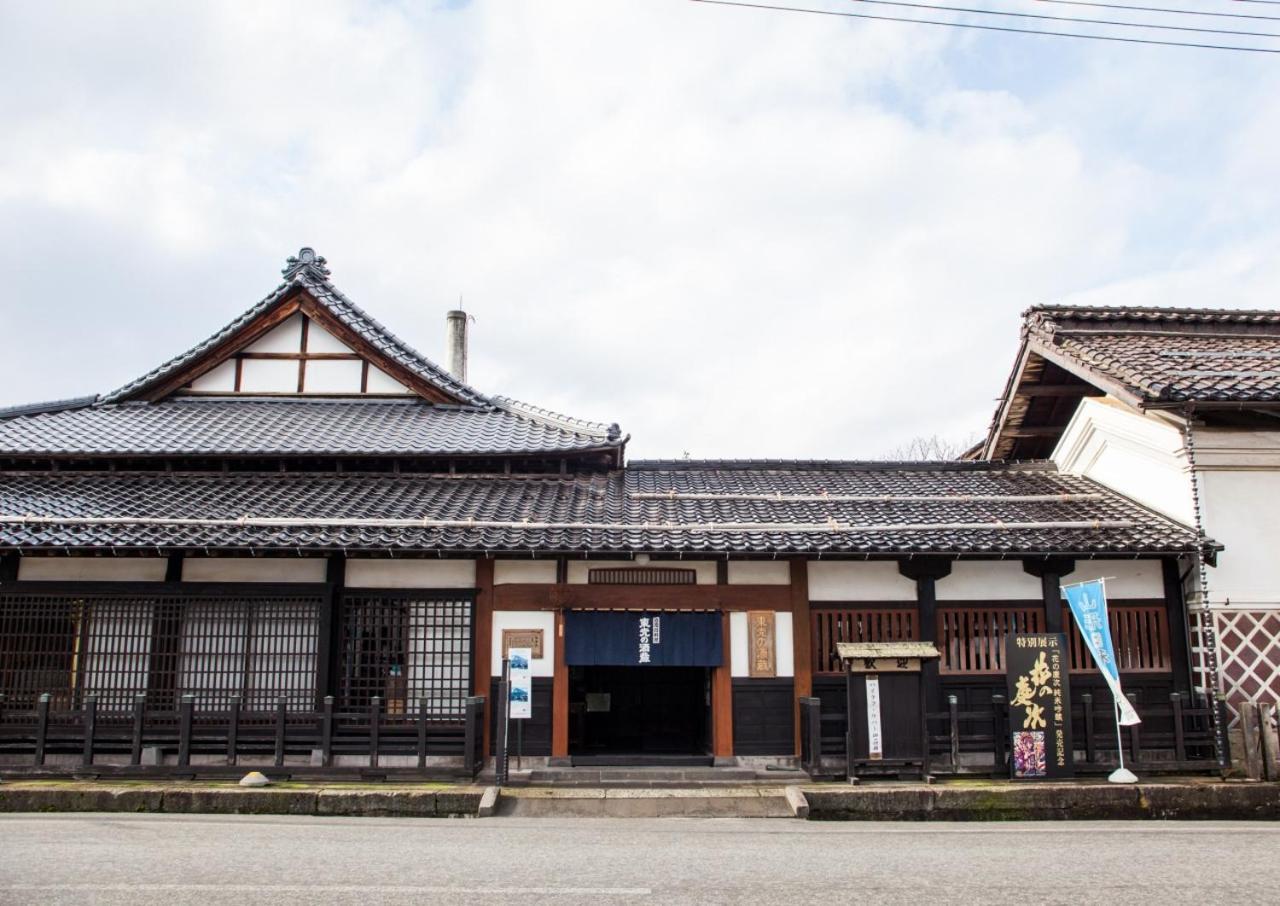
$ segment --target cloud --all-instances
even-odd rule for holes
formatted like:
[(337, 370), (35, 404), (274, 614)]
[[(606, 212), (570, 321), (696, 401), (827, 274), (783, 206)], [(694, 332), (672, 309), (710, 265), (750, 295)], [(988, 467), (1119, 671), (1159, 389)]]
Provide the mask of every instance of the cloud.
[(0, 402), (109, 390), (199, 340), (273, 288), (282, 258), (306, 243), (328, 256), (340, 287), (428, 355), (441, 353), (444, 312), (461, 298), (476, 318), (471, 374), (476, 385), (582, 416), (620, 422), (633, 436), (631, 455), (876, 457), (917, 434), (962, 437), (984, 427), (1015, 351), (1018, 311), (1035, 302), (1090, 298), (1231, 305), (1264, 298), (1275, 274), (1277, 188), (1269, 153), (1280, 123), (1278, 80), (1251, 62), (1188, 51), (1062, 46), (1035, 39), (986, 39), (931, 29), (665, 2), (526, 0), (438, 6), (327, 1), (300, 5), (11, 5), (0, 39), (0, 79), (23, 88), (0, 96), (0, 265), (11, 278), (0, 299), (7, 335), (0, 367)]

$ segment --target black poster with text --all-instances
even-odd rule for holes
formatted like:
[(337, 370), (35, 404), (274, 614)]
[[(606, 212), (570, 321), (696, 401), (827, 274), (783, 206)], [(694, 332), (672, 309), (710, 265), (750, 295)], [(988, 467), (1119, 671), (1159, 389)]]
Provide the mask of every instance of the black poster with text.
[(1069, 669), (1065, 636), (1061, 634), (1010, 634), (1006, 639), (1005, 660), (1007, 675), (1011, 745), (1011, 776), (1015, 778), (1060, 778), (1073, 776), (1070, 724)]

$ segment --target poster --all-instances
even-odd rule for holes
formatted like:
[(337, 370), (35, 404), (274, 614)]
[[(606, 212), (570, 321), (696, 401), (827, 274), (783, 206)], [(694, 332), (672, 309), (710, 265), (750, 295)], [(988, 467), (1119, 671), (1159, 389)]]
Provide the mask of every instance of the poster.
[(532, 683), (530, 663), (532, 656), (532, 648), (511, 648), (509, 654), (509, 718), (514, 719), (527, 719), (531, 718), (532, 692)]
[(1070, 706), (1066, 641), (1064, 634), (1012, 634), (1006, 637), (1005, 659), (1009, 700), (1011, 745), (1011, 775), (1015, 778), (1060, 778), (1073, 776), (1070, 730)]
[(881, 760), (883, 756), (883, 738), (880, 702), (880, 689), (878, 675), (870, 674), (865, 677), (866, 689), (866, 705), (868, 732), (868, 759), (873, 760)]

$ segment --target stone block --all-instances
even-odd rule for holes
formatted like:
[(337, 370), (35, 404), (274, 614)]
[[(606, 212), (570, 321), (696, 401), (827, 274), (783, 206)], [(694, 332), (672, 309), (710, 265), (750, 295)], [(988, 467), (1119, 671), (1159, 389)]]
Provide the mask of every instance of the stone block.
[[(316, 795), (316, 815), (375, 817), (434, 817), (437, 813), (437, 793), (431, 790), (358, 790), (324, 789)], [(474, 815), (478, 800), (478, 795), (469, 812)]]

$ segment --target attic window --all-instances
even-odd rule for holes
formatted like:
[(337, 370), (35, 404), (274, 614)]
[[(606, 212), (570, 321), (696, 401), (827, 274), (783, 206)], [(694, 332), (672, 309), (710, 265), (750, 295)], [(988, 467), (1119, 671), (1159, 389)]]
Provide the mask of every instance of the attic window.
[(696, 570), (677, 568), (632, 567), (588, 569), (588, 584), (600, 585), (696, 585), (697, 575)]

